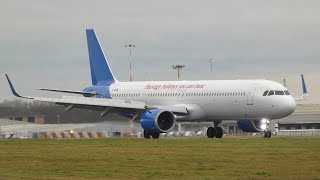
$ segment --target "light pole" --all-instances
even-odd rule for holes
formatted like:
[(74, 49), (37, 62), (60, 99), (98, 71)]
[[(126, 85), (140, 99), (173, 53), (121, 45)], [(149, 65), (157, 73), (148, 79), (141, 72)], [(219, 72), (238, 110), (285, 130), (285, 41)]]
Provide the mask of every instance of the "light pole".
[[(133, 44), (129, 44), (124, 46), (129, 48), (129, 61), (130, 77), (130, 82), (132, 82), (132, 48), (135, 48), (135, 45)], [(134, 123), (132, 119), (130, 121), (130, 133), (133, 137), (135, 131), (134, 127)]]
[(287, 87), (287, 82), (286, 77), (284, 77), (283, 82), (284, 87)]
[(131, 58), (132, 54), (132, 48), (136, 47), (135, 46), (134, 44), (129, 44), (124, 46), (129, 48), (129, 61), (130, 75), (130, 83), (132, 80), (132, 62)]
[(213, 58), (210, 58), (209, 62), (210, 64), (210, 72), (214, 71), (213, 70), (213, 65), (214, 61)]
[(180, 70), (185, 67), (187, 66), (184, 65), (172, 65), (172, 66), (173, 69), (177, 69), (178, 73), (178, 80), (180, 80)]

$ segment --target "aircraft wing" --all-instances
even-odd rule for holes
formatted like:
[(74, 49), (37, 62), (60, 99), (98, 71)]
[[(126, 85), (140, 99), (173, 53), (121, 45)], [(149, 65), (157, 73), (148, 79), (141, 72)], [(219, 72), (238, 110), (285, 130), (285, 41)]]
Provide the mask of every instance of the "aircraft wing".
[(52, 89), (42, 88), (37, 90), (48, 91), (58, 92), (67, 93), (74, 94), (78, 94), (82, 95), (86, 97), (91, 97), (96, 95), (100, 95), (94, 92), (90, 92), (76, 91), (66, 90)]
[(113, 107), (117, 108), (134, 109), (146, 109), (145, 104), (146, 103), (135, 101), (130, 101), (114, 99), (97, 98), (81, 97), (77, 97), (65, 96), (62, 98), (54, 98), (36, 97), (32, 97), (22, 96), (18, 94), (9, 78), (7, 74), (6, 73), (6, 77), (10, 86), (12, 93), (17, 97), (34, 100), (48, 102), (53, 102), (57, 104), (66, 105), (84, 106), (103, 107)]
[(48, 102), (53, 102), (57, 104), (64, 105), (84, 106), (103, 107), (123, 108), (128, 109), (139, 109), (143, 110), (147, 108), (145, 108), (145, 103), (136, 101), (129, 101), (113, 99), (97, 98), (77, 97), (67, 96), (63, 96), (63, 98), (50, 98), (38, 97), (34, 97), (33, 100)]
[(301, 96), (293, 97), (295, 101), (302, 101), (306, 100), (307, 95), (303, 95)]
[[(18, 94), (9, 78), (7, 74), (6, 73), (6, 77), (8, 81), (10, 87), (13, 94), (17, 97), (34, 100), (39, 101), (48, 102), (52, 102), (60, 105), (64, 105), (67, 107), (67, 111), (71, 109), (76, 107), (81, 108), (93, 109), (104, 110), (110, 110), (111, 108), (122, 109), (141, 110), (145, 110), (159, 108), (170, 111), (174, 113), (182, 113), (186, 114), (188, 112), (187, 111), (186, 107), (180, 106), (148, 106), (143, 102), (127, 100), (113, 99), (102, 98), (82, 97), (64, 96), (61, 98), (56, 98), (36, 97), (32, 97), (22, 96)], [(54, 91), (62, 92), (66, 90), (51, 90)]]
[(176, 113), (187, 114), (188, 112), (186, 107), (182, 106), (163, 106), (153, 105), (149, 105), (145, 107), (148, 109), (161, 109), (169, 111)]

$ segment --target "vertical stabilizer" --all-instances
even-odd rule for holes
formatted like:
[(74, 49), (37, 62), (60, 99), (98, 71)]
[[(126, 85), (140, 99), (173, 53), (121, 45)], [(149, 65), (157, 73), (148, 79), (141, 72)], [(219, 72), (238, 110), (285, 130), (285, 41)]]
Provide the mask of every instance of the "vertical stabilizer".
[(307, 95), (308, 93), (307, 88), (305, 83), (304, 76), (305, 75), (301, 74), (302, 85), (303, 91), (303, 95)]
[(92, 85), (105, 85), (107, 86), (117, 81), (113, 75), (109, 65), (103, 51), (101, 47), (98, 39), (93, 29), (86, 29), (87, 42), (89, 55), (91, 73), (92, 83)]

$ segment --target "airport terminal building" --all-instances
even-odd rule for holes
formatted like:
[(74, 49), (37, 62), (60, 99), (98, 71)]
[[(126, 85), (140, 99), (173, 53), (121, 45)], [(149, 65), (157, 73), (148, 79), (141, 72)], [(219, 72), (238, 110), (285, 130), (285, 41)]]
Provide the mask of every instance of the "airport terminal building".
[(274, 121), (271, 127), (274, 127), (274, 131), (279, 135), (295, 135), (299, 136), (308, 135), (316, 135), (320, 136), (320, 105), (314, 104), (303, 104), (305, 105), (300, 104), (302, 105), (297, 105), (295, 112), (289, 116), (285, 118)]

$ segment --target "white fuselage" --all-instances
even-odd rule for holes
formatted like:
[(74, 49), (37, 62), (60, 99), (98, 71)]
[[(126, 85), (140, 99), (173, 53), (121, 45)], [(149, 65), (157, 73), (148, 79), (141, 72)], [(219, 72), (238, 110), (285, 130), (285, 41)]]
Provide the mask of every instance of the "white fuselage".
[(188, 115), (177, 118), (177, 120), (186, 121), (200, 121), (223, 120), (233, 120), (250, 119), (255, 120), (264, 118), (269, 119), (278, 119), (290, 115), (295, 109), (296, 104), (291, 95), (282, 95), (262, 96), (266, 90), (275, 90), (286, 91), (287, 89), (279, 83), (267, 80), (209, 80), (207, 81), (157, 81), (135, 82), (118, 82), (111, 85), (109, 91), (112, 98), (117, 99), (134, 100), (144, 102), (148, 105), (171, 106), (177, 106), (182, 105), (188, 108)]

